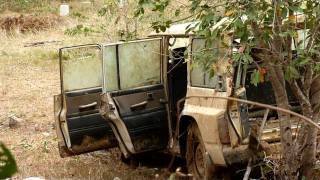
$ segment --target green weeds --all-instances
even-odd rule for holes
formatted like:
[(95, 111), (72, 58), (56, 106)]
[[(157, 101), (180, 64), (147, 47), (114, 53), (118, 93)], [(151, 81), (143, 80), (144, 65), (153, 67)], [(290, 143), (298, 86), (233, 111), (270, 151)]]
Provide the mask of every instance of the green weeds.
[(93, 28), (80, 24), (72, 28), (69, 28), (65, 30), (65, 34), (71, 36), (79, 35), (83, 34), (83, 35), (87, 36), (95, 32), (96, 32)]

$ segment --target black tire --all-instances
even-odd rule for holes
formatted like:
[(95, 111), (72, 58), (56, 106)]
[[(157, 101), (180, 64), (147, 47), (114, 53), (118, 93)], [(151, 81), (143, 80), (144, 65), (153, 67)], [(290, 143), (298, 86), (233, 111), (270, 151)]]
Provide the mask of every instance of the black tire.
[(214, 173), (215, 169), (213, 165), (207, 160), (205, 147), (198, 127), (196, 123), (192, 123), (188, 128), (187, 140), (186, 147), (187, 151), (186, 152), (186, 157), (188, 173), (192, 174), (193, 175), (193, 179), (218, 179), (214, 177)]

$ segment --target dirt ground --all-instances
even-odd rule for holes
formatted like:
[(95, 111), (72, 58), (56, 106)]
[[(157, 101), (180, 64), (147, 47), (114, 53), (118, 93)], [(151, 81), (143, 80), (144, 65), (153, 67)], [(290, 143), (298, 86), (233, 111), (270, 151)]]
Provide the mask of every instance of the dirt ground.
[[(163, 158), (150, 158), (150, 161), (146, 163), (138, 163), (137, 167), (133, 168), (121, 161), (118, 149), (113, 149), (109, 151), (101, 151), (73, 157), (65, 158), (60, 158), (57, 147), (57, 141), (55, 131), (53, 125), (53, 95), (58, 94), (60, 85), (57, 49), (62, 46), (81, 43), (78, 37), (66, 39), (63, 33), (59, 33), (55, 32), (45, 32), (34, 35), (20, 35), (13, 37), (0, 36), (0, 139), (11, 150), (15, 157), (18, 165), (19, 171), (12, 179), (22, 179), (28, 177), (42, 177), (48, 179), (113, 179), (118, 176), (121, 179), (165, 179), (170, 175), (166, 169), (166, 162), (162, 162)], [(37, 47), (24, 47), (25, 43), (52, 39), (62, 41), (62, 43), (48, 44)], [(8, 118), (13, 115), (23, 120), (18, 128), (8, 128)], [(90, 43), (98, 39), (92, 38), (86, 38), (86, 42)], [(157, 163), (163, 164), (159, 169)]]

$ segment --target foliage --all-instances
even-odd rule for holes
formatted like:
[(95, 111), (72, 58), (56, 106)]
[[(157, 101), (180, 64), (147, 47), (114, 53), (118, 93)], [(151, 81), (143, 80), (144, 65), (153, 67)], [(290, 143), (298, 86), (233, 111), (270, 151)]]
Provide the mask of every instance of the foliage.
[(79, 19), (80, 20), (84, 20), (89, 18), (87, 17), (80, 12), (74, 11), (71, 13), (71, 16)]
[[(241, 39), (241, 45), (249, 49), (255, 48), (259, 48), (261, 43), (269, 43), (276, 38), (281, 38), (284, 42), (288, 38), (292, 38), (296, 40), (293, 46), (296, 46), (299, 54), (299, 59), (302, 63), (290, 63), (285, 60), (274, 62), (284, 66), (290, 64), (286, 69), (286, 76), (287, 80), (299, 77), (299, 71), (305, 65), (312, 63), (313, 67), (318, 68), (318, 61), (310, 61), (318, 50), (314, 49), (315, 44), (308, 49), (302, 49), (300, 45), (304, 43), (304, 39), (298, 36), (298, 32), (296, 26), (297, 17), (288, 14), (291, 12), (305, 14), (304, 29), (311, 29), (317, 22), (318, 18), (319, 2), (314, 0), (313, 1), (301, 0), (295, 1), (289, 4), (290, 1), (280, 0), (276, 10), (271, 1), (264, 0), (260, 1), (249, 1), (241, 0), (208, 2), (201, 0), (189, 0), (189, 4), (183, 7), (188, 9), (191, 15), (189, 20), (198, 21), (197, 28), (197, 34), (208, 39), (224, 38), (227, 32), (234, 32), (234, 37)], [(143, 15), (147, 8), (160, 14), (160, 17), (166, 17), (165, 9), (169, 6), (171, 0), (162, 0), (158, 1), (150, 0), (139, 0), (139, 6), (136, 11), (137, 16)], [(152, 27), (157, 31), (163, 31), (172, 24), (172, 20), (168, 19), (161, 19), (151, 23)], [(283, 21), (283, 28), (276, 33), (272, 28), (276, 20), (275, 13), (279, 13), (280, 17)], [(250, 55), (250, 51), (245, 51), (234, 55), (246, 63), (252, 63)], [(229, 19), (218, 28), (213, 30), (212, 27), (227, 16)], [(268, 51), (274, 54), (278, 50), (273, 47), (268, 47)], [(282, 53), (282, 59), (285, 59), (286, 53), (290, 49), (285, 49)], [(311, 36), (310, 31), (305, 34), (306, 37)], [(179, 10), (175, 15), (179, 17)], [(286, 46), (282, 44), (280, 39), (280, 46)], [(255, 30), (257, 26), (261, 30)], [(196, 29), (194, 26), (192, 30)], [(191, 30), (188, 28), (187, 32)]]
[(105, 17), (108, 25), (106, 26), (115, 26), (116, 24), (117, 30), (115, 30), (117, 36), (122, 40), (131, 40), (136, 38), (137, 36), (137, 29), (138, 27), (137, 18), (133, 16), (132, 8), (129, 7), (133, 6), (133, 2), (128, 0), (129, 1), (108, 0), (104, 0), (104, 5), (98, 11), (98, 15), (102, 17)]
[(114, 14), (115, 13), (116, 13), (118, 6), (117, 0), (104, 0), (104, 6), (99, 9), (98, 11), (98, 15), (101, 16), (106, 16), (107, 18), (111, 16), (110, 15)]
[(76, 26), (75, 27), (66, 29), (65, 32), (66, 35), (74, 36), (77, 35), (82, 34), (86, 36), (90, 35), (92, 33), (96, 32), (95, 30), (90, 27), (82, 25), (83, 24), (80, 24)]
[(5, 147), (5, 145), (0, 142), (0, 179), (5, 179), (11, 177), (17, 170), (16, 162), (15, 161), (12, 155), (9, 150)]

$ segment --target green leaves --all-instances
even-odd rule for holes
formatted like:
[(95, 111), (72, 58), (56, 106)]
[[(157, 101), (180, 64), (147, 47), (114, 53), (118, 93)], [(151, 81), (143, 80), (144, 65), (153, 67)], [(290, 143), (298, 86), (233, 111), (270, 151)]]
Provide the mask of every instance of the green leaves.
[(143, 7), (142, 6), (138, 6), (135, 11), (134, 14), (135, 17), (138, 17), (144, 14), (145, 12)]
[(145, 11), (144, 6), (147, 4), (149, 4), (149, 0), (139, 0), (138, 3), (138, 5), (135, 10), (134, 15), (136, 17), (138, 17), (144, 15)]
[(249, 51), (247, 50), (243, 53), (234, 53), (233, 56), (233, 60), (238, 63), (243, 64), (248, 64), (253, 62), (253, 59), (249, 53)]
[(254, 84), (256, 87), (259, 82), (260, 84), (260, 74), (258, 70), (256, 69), (252, 72), (251, 76), (251, 80), (250, 83)]
[(300, 77), (299, 71), (292, 65), (289, 65), (285, 67), (285, 79), (288, 80), (296, 79)]
[(165, 32), (165, 31), (169, 26), (170, 28), (170, 26), (172, 22), (171, 20), (166, 20), (168, 21), (162, 21), (152, 22), (151, 27), (152, 25), (152, 28), (156, 30), (157, 33), (161, 31), (161, 32)]
[(101, 8), (98, 12), (98, 16), (102, 16), (106, 15), (107, 11), (107, 9), (108, 8), (105, 7)]
[(200, 6), (201, 0), (189, 0), (193, 3), (191, 3), (190, 13), (192, 13), (197, 10)]
[(290, 30), (283, 32), (279, 33), (279, 36), (285, 38), (286, 37), (290, 37), (297, 38), (298, 36), (298, 35), (297, 31), (291, 30)]
[(155, 1), (154, 0), (153, 5), (152, 11), (158, 11), (162, 13), (163, 13), (165, 9), (169, 4), (169, 0), (157, 0), (159, 1)]
[(316, 63), (314, 67), (314, 71), (317, 73), (320, 73), (320, 63)]
[[(151, 21), (151, 26), (156, 32), (160, 32), (160, 31), (164, 32), (172, 23), (172, 19), (167, 19), (166, 16), (167, 11), (165, 11), (167, 8), (170, 2), (170, 0), (139, 0), (137, 8), (135, 9), (134, 16), (137, 17), (142, 17), (145, 13), (145, 11), (149, 9), (149, 10), (153, 11), (153, 13), (157, 18), (157, 20), (154, 20), (152, 23)], [(174, 13), (175, 16), (179, 16), (180, 14), (180, 9), (178, 9), (171, 13), (170, 14)]]
[(15, 161), (12, 155), (8, 149), (0, 142), (0, 179), (5, 179), (11, 177), (17, 170), (17, 166)]
[(64, 33), (67, 35), (72, 36), (78, 35), (80, 34), (84, 34), (86, 36), (92, 33), (97, 32), (95, 30), (90, 27), (85, 26), (81, 24), (80, 24), (76, 26), (75, 27), (66, 29)]
[(259, 83), (263, 83), (265, 80), (265, 74), (267, 73), (265, 68), (258, 68), (260, 69), (255, 69), (251, 74), (251, 78), (250, 83), (254, 84), (256, 87), (258, 84)]
[(295, 66), (300, 67), (302, 67), (306, 65), (312, 61), (313, 60), (309, 57), (300, 57), (302, 56), (298, 57), (298, 59), (293, 62)]
[(241, 42), (246, 42), (248, 39), (250, 35), (247, 25), (247, 24), (243, 22), (244, 21), (240, 19), (242, 18), (238, 18), (233, 22), (234, 30), (235, 28), (235, 33), (236, 37), (240, 38)]
[(176, 9), (175, 12), (175, 16), (179, 16), (181, 12), (181, 10), (180, 9)]
[[(220, 40), (225, 36), (231, 35), (233, 39), (240, 39), (240, 44), (248, 48), (244, 52), (238, 52), (233, 54), (233, 61), (242, 64), (247, 64), (254, 63), (251, 53), (251, 49), (259, 49), (259, 53), (264, 54), (259, 57), (259, 64), (256, 70), (252, 73), (251, 82), (256, 85), (263, 80), (265, 76), (261, 67), (266, 65), (266, 58), (276, 65), (281, 66), (286, 80), (290, 80), (300, 78), (306, 67), (311, 63), (316, 73), (320, 72), (320, 65), (316, 64), (315, 57), (320, 57), (319, 48), (314, 48), (320, 44), (320, 40), (314, 41), (311, 48), (306, 53), (305, 44), (300, 48), (301, 43), (306, 43), (311, 39), (310, 35), (314, 26), (318, 24), (320, 6), (319, 2), (314, 0), (310, 1), (305, 0), (289, 1), (277, 1), (277, 3), (268, 0), (250, 1), (243, 0), (231, 1), (215, 1), (189, 0), (187, 5), (181, 8), (187, 8), (189, 12), (197, 22), (196, 28), (192, 27), (186, 28), (187, 32), (197, 30), (194, 34), (212, 42)], [(139, 6), (143, 5), (147, 9), (147, 4), (152, 11), (159, 13), (159, 18), (152, 23), (152, 26), (157, 32), (166, 30), (172, 22), (164, 18), (166, 13), (171, 11), (166, 11), (171, 0), (139, 0)], [(203, 54), (196, 58), (201, 66), (205, 69), (212, 69), (212, 65), (214, 57)], [(299, 28), (311, 29), (306, 32), (306, 36), (303, 36), (304, 41), (300, 40)], [(172, 10), (171, 15), (178, 16), (182, 14), (186, 9)], [(298, 56), (289, 59), (287, 56), (294, 51), (298, 51)], [(138, 8), (138, 14), (143, 14), (145, 9)], [(227, 21), (216, 26), (221, 19), (226, 19), (227, 16)], [(291, 46), (291, 39), (297, 47)], [(304, 17), (294, 15), (304, 13)]]

